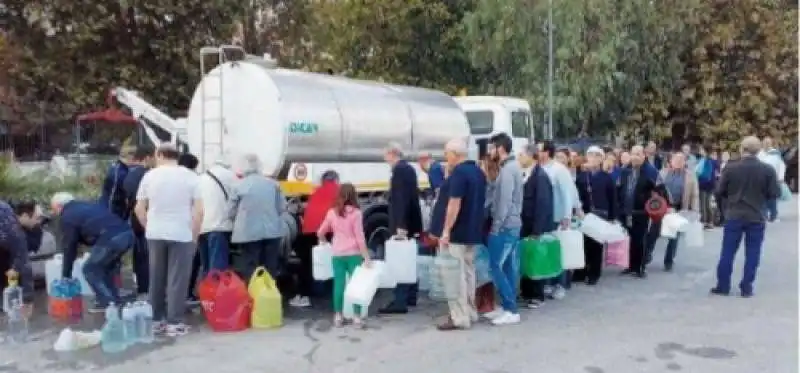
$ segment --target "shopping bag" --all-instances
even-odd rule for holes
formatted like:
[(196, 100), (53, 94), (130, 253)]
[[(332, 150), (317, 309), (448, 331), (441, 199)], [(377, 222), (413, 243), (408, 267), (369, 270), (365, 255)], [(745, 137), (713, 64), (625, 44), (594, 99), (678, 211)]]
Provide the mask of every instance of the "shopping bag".
[(241, 331), (249, 328), (251, 316), (252, 302), (246, 285), (235, 273), (229, 270), (223, 271), (213, 270), (199, 282), (198, 289), (202, 309), (210, 328), (214, 331), (221, 332)]
[(536, 239), (532, 238), (525, 238), (520, 241), (520, 246), (522, 262), (521, 267), (523, 276), (534, 280), (552, 278), (560, 275), (563, 270), (562, 266), (561, 247), (559, 240), (554, 235), (546, 234)]
[(475, 267), (476, 287), (480, 287), (488, 283), (492, 282), (490, 270), (490, 261), (488, 248), (484, 245), (477, 246), (474, 263)]
[(790, 201), (792, 197), (792, 193), (790, 189), (786, 183), (784, 182), (779, 182), (780, 190), (780, 195), (779, 199), (782, 201)]
[(560, 241), (562, 268), (565, 269), (581, 269), (585, 267), (584, 239), (582, 232), (570, 229), (568, 230), (558, 230), (554, 235)]
[(431, 281), (429, 293), (429, 297), (434, 300), (443, 301), (456, 300), (462, 291), (461, 287), (463, 283), (461, 276), (461, 261), (455, 257), (446, 249), (440, 248), (435, 258), (431, 267)]
[(626, 235), (624, 238), (616, 241), (607, 243), (606, 246), (606, 265), (624, 268), (629, 268), (629, 254), (630, 238)]
[(254, 272), (248, 285), (248, 293), (253, 301), (253, 305), (251, 315), (251, 324), (253, 328), (274, 328), (282, 325), (282, 297), (274, 280), (264, 267), (258, 267)]

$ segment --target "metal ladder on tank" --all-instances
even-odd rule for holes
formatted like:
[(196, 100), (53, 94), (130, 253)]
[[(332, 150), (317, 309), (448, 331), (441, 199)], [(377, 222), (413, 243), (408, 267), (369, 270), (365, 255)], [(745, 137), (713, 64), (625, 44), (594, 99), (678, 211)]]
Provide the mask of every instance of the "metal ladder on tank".
[[(225, 156), (224, 136), (228, 131), (225, 123), (223, 95), (223, 69), (219, 69), (215, 72), (207, 74), (207, 70), (212, 70), (228, 61), (226, 52), (235, 52), (244, 56), (244, 51), (242, 47), (233, 45), (223, 45), (216, 47), (204, 47), (200, 49), (201, 95), (201, 148), (197, 155), (201, 161), (200, 165), (201, 169), (208, 167), (220, 157)], [(212, 83), (215, 78), (218, 82), (217, 95), (213, 94), (207, 90), (206, 84)], [(213, 104), (218, 108), (216, 116), (209, 117), (208, 108)], [(208, 66), (206, 62), (206, 56), (217, 56), (214, 66)], [(207, 132), (211, 125), (215, 127), (217, 136), (213, 139)], [(215, 159), (208, 159), (209, 153), (215, 156)]]

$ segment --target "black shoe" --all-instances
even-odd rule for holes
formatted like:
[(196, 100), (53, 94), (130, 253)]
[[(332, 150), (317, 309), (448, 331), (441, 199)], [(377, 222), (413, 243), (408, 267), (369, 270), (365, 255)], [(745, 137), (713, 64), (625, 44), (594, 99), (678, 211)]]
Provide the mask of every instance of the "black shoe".
[(587, 279), (586, 284), (587, 285), (592, 286), (597, 285), (597, 284), (599, 280), (598, 278), (590, 278), (592, 279)]
[(751, 290), (750, 292), (741, 291), (740, 296), (743, 298), (750, 298), (754, 296), (754, 294)]
[(715, 287), (710, 290), (710, 292), (711, 294), (716, 295), (726, 296), (730, 295), (730, 292), (719, 288), (717, 287)]
[(410, 300), (407, 302), (407, 306), (410, 307), (416, 307), (417, 305), (417, 301), (415, 298), (414, 300)]
[(380, 314), (405, 314), (409, 313), (407, 308), (403, 308), (393, 304), (389, 304), (389, 305), (385, 307), (378, 310), (379, 315)]
[(671, 272), (673, 269), (673, 264), (671, 263), (665, 263), (664, 266), (664, 270), (667, 272)]
[(637, 272), (632, 269), (629, 268), (624, 270), (619, 274), (622, 275), (631, 275)]
[(636, 273), (635, 271), (635, 276), (641, 279), (643, 279), (647, 278), (647, 273), (644, 271), (637, 271)]

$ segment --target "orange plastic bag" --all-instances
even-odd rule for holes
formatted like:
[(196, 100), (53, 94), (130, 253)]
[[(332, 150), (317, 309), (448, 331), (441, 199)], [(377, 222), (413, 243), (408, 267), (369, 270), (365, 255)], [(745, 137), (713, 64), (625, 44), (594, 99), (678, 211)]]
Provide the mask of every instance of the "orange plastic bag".
[(223, 272), (217, 271), (212, 271), (199, 282), (198, 291), (203, 312), (212, 330), (218, 332), (229, 332), (247, 330), (250, 326), (250, 320), (252, 308), (252, 302), (246, 284), (233, 272), (229, 270)]

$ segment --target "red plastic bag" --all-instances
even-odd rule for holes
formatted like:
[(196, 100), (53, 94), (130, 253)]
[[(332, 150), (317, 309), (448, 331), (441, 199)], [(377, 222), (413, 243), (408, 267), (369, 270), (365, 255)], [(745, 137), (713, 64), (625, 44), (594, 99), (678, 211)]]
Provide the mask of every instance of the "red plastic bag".
[(213, 270), (199, 282), (198, 292), (204, 314), (212, 330), (218, 332), (228, 332), (245, 330), (249, 328), (252, 308), (252, 302), (245, 283), (233, 272), (229, 270), (222, 272)]

